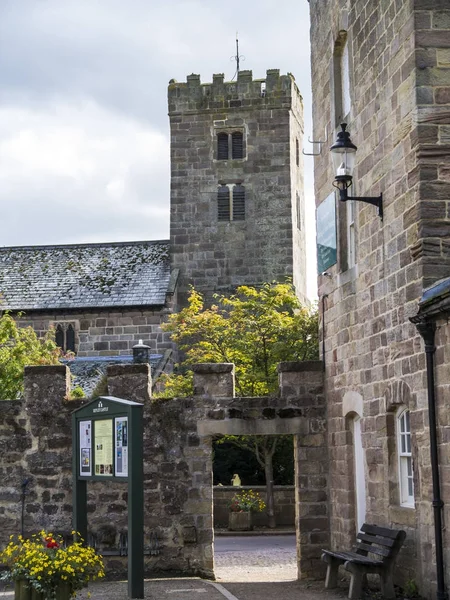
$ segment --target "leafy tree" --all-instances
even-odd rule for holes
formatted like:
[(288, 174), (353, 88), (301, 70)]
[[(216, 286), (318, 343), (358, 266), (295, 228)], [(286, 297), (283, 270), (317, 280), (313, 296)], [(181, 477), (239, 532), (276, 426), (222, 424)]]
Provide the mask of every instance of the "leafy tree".
[(51, 331), (45, 338), (39, 339), (32, 327), (20, 328), (10, 314), (6, 313), (0, 316), (0, 399), (15, 399), (23, 393), (23, 374), (25, 366), (57, 364), (60, 354), (60, 350), (52, 338)]
[[(188, 370), (191, 364), (205, 362), (224, 362), (235, 363), (236, 392), (241, 396), (258, 396), (274, 393), (278, 390), (277, 364), (282, 361), (312, 360), (318, 358), (318, 317), (316, 308), (304, 306), (300, 303), (291, 284), (267, 283), (260, 287), (240, 286), (232, 297), (216, 296), (217, 303), (206, 309), (201, 293), (192, 288), (187, 307), (170, 317), (164, 329), (171, 332), (171, 339), (176, 342), (184, 355), (184, 359), (180, 366), (181, 374), (165, 375), (165, 397), (185, 396), (192, 393), (192, 372)], [(273, 457), (281, 438), (273, 436), (224, 436), (223, 441), (252, 452), (265, 472), (267, 491), (267, 509), (270, 527), (275, 527), (273, 492)]]

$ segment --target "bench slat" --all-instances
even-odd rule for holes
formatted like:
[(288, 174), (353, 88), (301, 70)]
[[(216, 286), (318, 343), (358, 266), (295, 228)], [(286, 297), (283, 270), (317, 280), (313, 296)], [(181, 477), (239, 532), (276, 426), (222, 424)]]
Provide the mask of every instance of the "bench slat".
[(351, 561), (357, 564), (369, 566), (383, 566), (382, 561), (363, 556), (354, 552), (336, 551), (323, 550), (323, 553), (327, 554), (332, 557), (337, 558), (343, 561)]
[(359, 532), (357, 535), (357, 539), (365, 542), (372, 543), (391, 548), (395, 545), (396, 541), (397, 540), (384, 537), (379, 537)]
[(358, 550), (360, 550), (384, 557), (388, 557), (392, 555), (392, 550), (386, 548), (380, 547), (373, 545), (361, 543), (359, 543), (358, 546)]
[(364, 523), (361, 528), (361, 532), (362, 531), (368, 534), (376, 535), (393, 539), (397, 539), (403, 530), (398, 530), (381, 527)]

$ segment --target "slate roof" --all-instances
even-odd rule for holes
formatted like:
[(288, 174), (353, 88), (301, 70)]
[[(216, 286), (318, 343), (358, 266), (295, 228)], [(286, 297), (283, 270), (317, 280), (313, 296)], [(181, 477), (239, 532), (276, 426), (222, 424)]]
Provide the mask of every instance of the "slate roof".
[(137, 242), (14, 247), (0, 248), (0, 310), (35, 310), (141, 306), (159, 306), (164, 305), (169, 285), (170, 272), (169, 265), (169, 241), (145, 241)]

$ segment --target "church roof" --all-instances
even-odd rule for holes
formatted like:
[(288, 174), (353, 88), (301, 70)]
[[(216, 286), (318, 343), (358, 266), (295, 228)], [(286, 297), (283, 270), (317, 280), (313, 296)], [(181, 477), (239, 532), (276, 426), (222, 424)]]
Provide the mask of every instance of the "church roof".
[(168, 241), (145, 241), (137, 242), (11, 247), (0, 248), (0, 310), (37, 310), (140, 306), (161, 306), (165, 303), (170, 277)]

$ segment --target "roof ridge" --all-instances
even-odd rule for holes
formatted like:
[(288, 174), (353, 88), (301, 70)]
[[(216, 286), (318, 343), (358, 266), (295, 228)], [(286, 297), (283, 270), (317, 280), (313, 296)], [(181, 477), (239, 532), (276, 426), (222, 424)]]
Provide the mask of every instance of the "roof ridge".
[(95, 242), (89, 243), (67, 244), (49, 244), (37, 245), (15, 246), (0, 246), (0, 251), (23, 250), (52, 249), (61, 248), (59, 249), (68, 248), (78, 248), (101, 247), (116, 247), (135, 246), (145, 244), (169, 244), (171, 240), (165, 239), (163, 240), (147, 240), (123, 242)]

